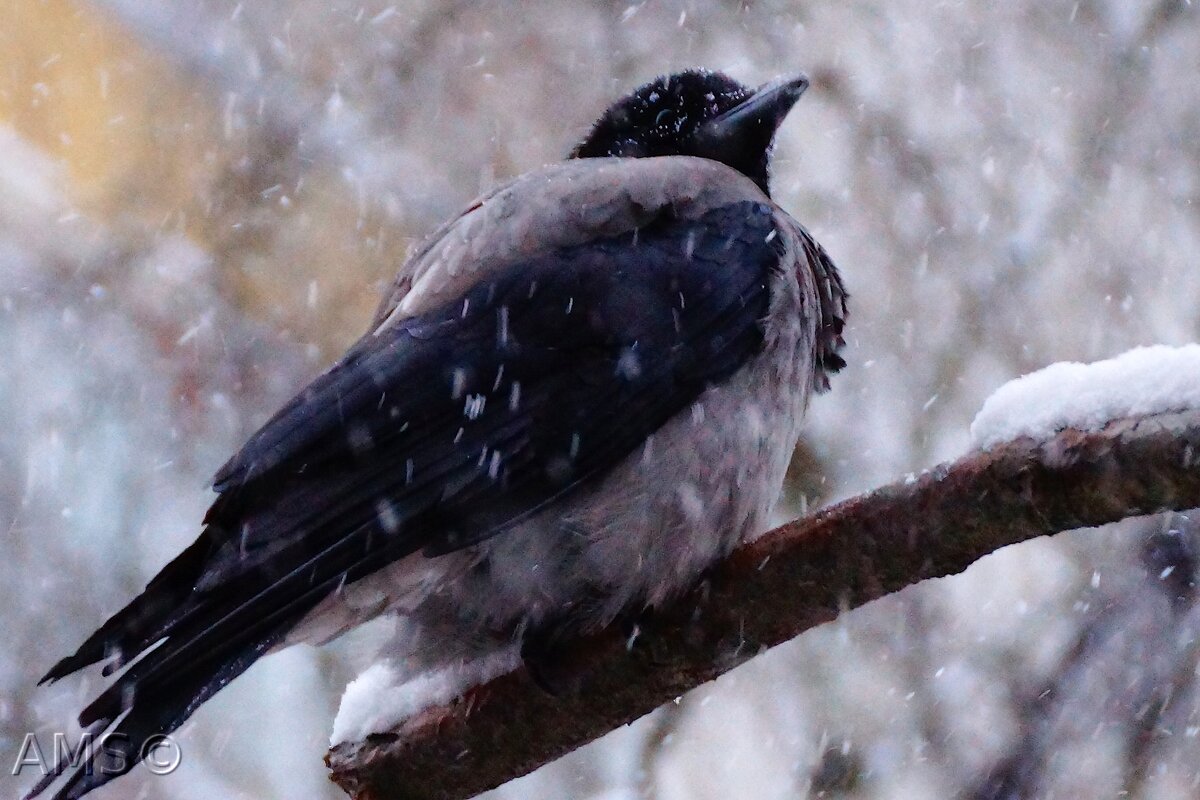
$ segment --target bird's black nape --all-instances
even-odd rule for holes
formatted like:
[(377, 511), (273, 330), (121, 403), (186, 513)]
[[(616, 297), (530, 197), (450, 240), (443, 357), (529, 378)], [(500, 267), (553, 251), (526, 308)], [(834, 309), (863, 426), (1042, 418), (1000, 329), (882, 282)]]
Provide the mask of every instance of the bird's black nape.
[(755, 91), (721, 73), (702, 70), (691, 70), (664, 76), (646, 84), (614, 103), (597, 121), (587, 136), (569, 153), (571, 158), (617, 157), (694, 156), (720, 161), (750, 177), (763, 191), (769, 194), (769, 162), (775, 131), (809, 83), (804, 76), (770, 83)]

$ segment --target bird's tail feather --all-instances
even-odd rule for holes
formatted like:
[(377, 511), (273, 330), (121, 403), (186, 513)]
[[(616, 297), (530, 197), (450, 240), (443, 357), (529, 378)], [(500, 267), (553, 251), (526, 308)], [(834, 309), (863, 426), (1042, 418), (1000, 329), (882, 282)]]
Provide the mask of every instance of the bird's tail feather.
[[(297, 563), (287, 573), (230, 583), (222, 593), (194, 593), (191, 580), (184, 583), (188, 591), (171, 610), (164, 601), (179, 591), (160, 579), (169, 569), (186, 578), (191, 568), (183, 556), (170, 564), (145, 590), (156, 598), (139, 597), (94, 634), (77, 654), (57, 664), (46, 677), (52, 680), (96, 661), (115, 649), (121, 651), (117, 661), (135, 660), (79, 714), (79, 723), (102, 745), (81, 763), (70, 754), (71, 764), (62, 761), (25, 796), (29, 800), (47, 789), (59, 775), (67, 775), (52, 800), (74, 800), (130, 770), (147, 755), (147, 743), (178, 728), (194, 710), (279, 642), (304, 615), (343, 581), (356, 579), (377, 566), (370, 560), (370, 526), (365, 526), (319, 551), (296, 556)], [(407, 544), (395, 555), (388, 550), (373, 555), (390, 559), (412, 548)]]
[(108, 675), (158, 638), (155, 633), (167, 619), (184, 606), (220, 536), (220, 531), (210, 526), (197, 540), (163, 568), (137, 597), (109, 619), (80, 645), (75, 653), (60, 660), (39, 680), (39, 685), (54, 681), (99, 661), (115, 656), (117, 661), (105, 667), (104, 674)]
[(227, 596), (198, 596), (193, 589), (220, 533), (210, 526), (192, 545), (160, 571), (139, 596), (103, 624), (74, 654), (58, 662), (41, 681), (52, 681), (106, 658), (117, 656), (105, 669), (105, 676), (125, 665), (124, 671), (79, 714), (79, 723), (90, 740), (88, 749), (58, 755), (58, 761), (24, 798), (28, 800), (42, 793), (62, 775), (67, 775), (53, 796), (53, 800), (74, 800), (131, 770), (147, 756), (156, 739), (174, 731), (202, 704), (282, 639), (298, 614), (282, 614), (261, 625), (244, 625), (236, 634), (209, 640), (200, 635), (213, 621), (222, 619), (246, 601), (246, 594), (234, 591)]
[(138, 672), (153, 671), (156, 650), (147, 654), (122, 675), (118, 682), (124, 688), (123, 709), (113, 715), (113, 707), (107, 703), (94, 704), (80, 716), (92, 744), (85, 756), (65, 754), (22, 800), (31, 800), (43, 792), (62, 774), (68, 775), (51, 800), (77, 800), (94, 789), (128, 772), (149, 754), (157, 740), (177, 729), (197, 707), (239, 675), (278, 642), (287, 628), (280, 628), (211, 662), (198, 664), (183, 674), (176, 674), (169, 683), (154, 682), (139, 687)]

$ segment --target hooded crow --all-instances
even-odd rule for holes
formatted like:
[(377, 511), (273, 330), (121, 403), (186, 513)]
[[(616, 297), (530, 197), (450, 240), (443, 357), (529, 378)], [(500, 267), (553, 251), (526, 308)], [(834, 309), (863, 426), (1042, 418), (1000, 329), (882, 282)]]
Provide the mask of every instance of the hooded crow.
[(275, 415), (215, 474), (216, 494), (199, 537), (150, 581), (144, 591), (45, 675), (48, 682), (104, 660), (104, 675), (125, 669), (78, 717), (86, 732), (112, 737), (86, 764), (61, 762), (30, 793), (36, 795), (67, 771), (55, 798), (78, 798), (135, 766), (149, 740), (175, 729), (211, 696), (272, 649), (299, 641), (324, 641), (384, 611), (398, 613), (418, 632), (411, 649), (425, 665), (450, 664), (473, 648), (596, 628), (675, 596), (742, 539), (762, 532), (780, 490), (810, 392), (827, 388), (829, 375), (839, 369), (847, 295), (826, 251), (769, 196), (769, 161), (776, 129), (808, 85), (803, 76), (750, 89), (720, 73), (692, 70), (656, 79), (613, 104), (563, 162), (523, 174), (480, 197), (429, 237), (404, 264), (364, 336)]

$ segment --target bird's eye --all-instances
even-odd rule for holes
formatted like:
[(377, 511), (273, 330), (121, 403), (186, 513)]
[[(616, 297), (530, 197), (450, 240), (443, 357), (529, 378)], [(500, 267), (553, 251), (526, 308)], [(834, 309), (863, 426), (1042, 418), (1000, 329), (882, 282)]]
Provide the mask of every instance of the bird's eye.
[(674, 117), (674, 112), (669, 109), (664, 109), (659, 111), (655, 118), (654, 124), (656, 127), (661, 126), (665, 127), (673, 121)]

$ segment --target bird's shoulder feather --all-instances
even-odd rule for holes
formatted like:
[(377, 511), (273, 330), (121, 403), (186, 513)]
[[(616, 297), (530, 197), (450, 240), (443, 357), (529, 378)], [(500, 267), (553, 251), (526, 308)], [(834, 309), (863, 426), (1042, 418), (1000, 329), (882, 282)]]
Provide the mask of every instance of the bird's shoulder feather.
[(546, 254), (643, 228), (666, 212), (681, 220), (693, 219), (715, 208), (737, 202), (771, 203), (751, 180), (723, 164), (705, 159), (677, 156), (653, 158), (602, 158), (562, 162), (529, 172), (498, 186), (470, 203), (463, 211), (432, 233), (402, 266), (384, 296), (371, 324), (371, 332), (437, 306), (465, 292), (470, 286), (513, 263), (535, 259)]

